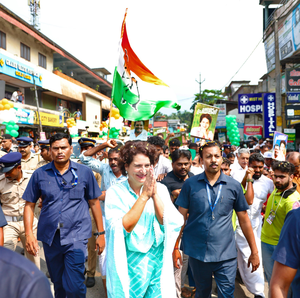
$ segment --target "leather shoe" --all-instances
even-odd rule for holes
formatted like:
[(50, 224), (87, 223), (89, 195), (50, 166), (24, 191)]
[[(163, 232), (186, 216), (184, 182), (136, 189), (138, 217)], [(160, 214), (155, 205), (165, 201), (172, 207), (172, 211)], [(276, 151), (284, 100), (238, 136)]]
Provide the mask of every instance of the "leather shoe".
[(95, 278), (93, 277), (87, 277), (86, 282), (86, 287), (88, 287), (89, 288), (94, 286), (95, 284)]

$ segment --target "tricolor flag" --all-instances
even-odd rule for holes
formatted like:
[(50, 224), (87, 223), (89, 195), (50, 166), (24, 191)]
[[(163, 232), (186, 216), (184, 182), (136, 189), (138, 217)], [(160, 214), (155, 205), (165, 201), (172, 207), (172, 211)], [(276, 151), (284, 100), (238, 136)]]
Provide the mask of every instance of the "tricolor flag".
[(120, 44), (120, 50), (118, 64), (115, 69), (114, 76), (112, 94), (113, 103), (117, 106), (120, 111), (120, 114), (123, 118), (134, 121), (141, 120), (149, 120), (161, 107), (180, 109), (180, 107), (177, 103), (175, 94), (168, 85), (154, 75), (140, 60), (134, 52), (131, 47), (128, 39), (125, 20), (127, 12), (126, 11), (122, 26)]

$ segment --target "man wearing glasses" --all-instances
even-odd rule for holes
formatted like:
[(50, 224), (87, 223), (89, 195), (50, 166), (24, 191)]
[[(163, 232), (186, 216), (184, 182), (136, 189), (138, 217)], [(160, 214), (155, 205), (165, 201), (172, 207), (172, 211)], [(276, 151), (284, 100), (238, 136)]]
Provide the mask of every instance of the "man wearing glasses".
[[(101, 254), (105, 246), (105, 242), (102, 219), (102, 215), (98, 198), (102, 193), (92, 172), (88, 167), (71, 161), (70, 157), (73, 151), (72, 141), (69, 135), (62, 133), (57, 133), (50, 138), (50, 152), (54, 161), (34, 171), (22, 198), (26, 201), (24, 216), (26, 243), (26, 250), (33, 255), (37, 255), (39, 247), (37, 239), (43, 242), (44, 249), (48, 270), (55, 289), (55, 297), (86, 297), (86, 287), (84, 283), (84, 265), (86, 258), (88, 237), (90, 239), (92, 229), (89, 211), (90, 206), (95, 220), (99, 236), (96, 241), (96, 246)], [(43, 203), (38, 225), (37, 238), (33, 235), (32, 224), (35, 204), (41, 196)]]
[(300, 153), (298, 152), (291, 152), (287, 155), (286, 160), (287, 161), (294, 165), (295, 169), (293, 181), (297, 186), (297, 190), (300, 194)]

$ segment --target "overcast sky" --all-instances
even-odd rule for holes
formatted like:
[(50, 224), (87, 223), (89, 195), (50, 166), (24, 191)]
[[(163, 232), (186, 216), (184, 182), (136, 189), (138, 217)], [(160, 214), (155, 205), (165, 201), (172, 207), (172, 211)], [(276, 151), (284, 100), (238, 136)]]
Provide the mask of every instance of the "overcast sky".
[[(204, 82), (201, 89), (223, 89), (260, 41), (260, 44), (251, 57), (233, 80), (251, 80), (251, 84), (257, 84), (258, 80), (266, 73), (264, 46), (261, 40), (263, 32), (263, 7), (259, 5), (257, 0), (219, 0), (209, 1), (199, 0), (177, 1), (162, 0), (158, 1), (132, 1), (116, 0), (112, 1), (94, 0), (41, 0), (40, 31), (91, 68), (104, 67), (113, 73), (117, 58), (118, 43), (120, 36), (120, 30), (126, 7), (128, 7), (127, 24), (127, 30), (131, 46), (142, 62), (157, 76), (173, 88), (181, 105), (183, 110), (189, 110), (195, 93), (199, 93), (199, 85), (195, 80), (199, 80), (200, 71)], [(25, 20), (30, 21), (28, 0), (0, 0), (1, 3)], [(168, 113), (175, 111), (171, 109), (162, 109)], [(111, 75), (108, 81), (113, 81)]]

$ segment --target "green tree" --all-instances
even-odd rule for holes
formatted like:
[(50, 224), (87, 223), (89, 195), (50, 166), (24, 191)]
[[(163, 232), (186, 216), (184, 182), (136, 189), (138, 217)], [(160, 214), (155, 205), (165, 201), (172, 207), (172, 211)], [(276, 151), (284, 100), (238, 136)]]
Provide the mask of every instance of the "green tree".
[(202, 92), (201, 92), (201, 97), (199, 97), (199, 95), (200, 93), (196, 94), (195, 93), (195, 98), (193, 101), (193, 103), (190, 109), (193, 110), (194, 110), (196, 104), (198, 103), (202, 103), (212, 105), (218, 100), (226, 100), (226, 98), (222, 92), (221, 90), (217, 90), (211, 89), (213, 90), (206, 89)]

